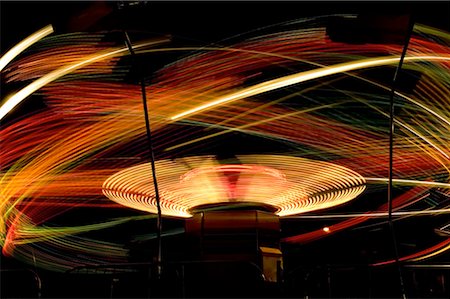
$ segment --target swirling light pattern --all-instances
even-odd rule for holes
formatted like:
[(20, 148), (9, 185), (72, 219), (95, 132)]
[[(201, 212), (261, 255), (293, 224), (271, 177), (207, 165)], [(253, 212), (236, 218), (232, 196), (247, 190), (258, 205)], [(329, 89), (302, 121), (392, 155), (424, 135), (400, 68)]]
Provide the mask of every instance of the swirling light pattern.
[[(156, 166), (158, 170), (158, 183), (161, 195), (160, 197), (162, 214), (177, 217), (192, 217), (190, 211), (199, 206), (228, 203), (248, 203), (268, 205), (274, 207), (277, 215), (284, 216), (332, 207), (349, 201), (353, 199), (364, 191), (364, 178), (355, 172), (347, 168), (327, 162), (315, 161), (297, 157), (277, 156), (250, 155), (237, 157), (243, 164), (220, 165), (213, 157), (191, 157), (172, 160), (157, 161)], [(150, 166), (147, 162), (123, 170), (109, 177), (103, 185), (103, 193), (112, 200), (126, 206), (136, 209), (156, 213), (155, 191), (152, 186)]]
[[(120, 56), (126, 55), (128, 51), (128, 47), (122, 47), (120, 48), (110, 49), (102, 51), (101, 52), (89, 55), (83, 55), (81, 60), (75, 60), (75, 62), (67, 64), (41, 77), (11, 96), (7, 97), (6, 101), (0, 108), (0, 120), (6, 116), (11, 110), (26, 98), (42, 87), (78, 69), (96, 62)], [(159, 43), (165, 42), (168, 40), (158, 40), (156, 41), (142, 43), (133, 47), (138, 49), (142, 47), (153, 46)]]
[[(196, 206), (234, 200), (272, 205), (281, 217), (329, 207), (356, 198), (370, 206), (367, 216), (358, 216), (329, 227), (328, 233), (320, 229), (286, 237), (283, 241), (303, 244), (321, 239), (362, 223), (371, 217), (369, 211), (386, 212), (386, 207), (370, 196), (385, 188), (388, 169), (388, 94), (390, 81), (375, 72), (391, 71), (401, 53), (401, 46), (377, 44), (351, 45), (329, 40), (319, 17), (269, 28), (271, 33), (246, 39), (242, 35), (238, 42), (228, 47), (176, 48), (160, 48), (165, 38), (153, 39), (155, 48), (142, 48), (139, 55), (193, 53), (158, 70), (146, 90), (151, 117), (158, 178), (162, 190), (164, 214), (188, 218)], [(58, 222), (58, 217), (75, 209), (117, 209), (123, 207), (108, 199), (154, 213), (153, 187), (144, 145), (145, 134), (140, 87), (123, 79), (130, 69), (126, 63), (121, 64), (119, 58), (126, 54), (122, 41), (105, 43), (103, 33), (48, 36), (36, 43), (2, 70), (7, 83), (26, 86), (14, 96), (17, 104), (27, 97), (33, 102), (42, 96), (46, 105), (43, 109), (3, 123), (0, 132), (2, 147), (0, 154), (0, 244), (4, 253), (32, 263), (35, 256), (39, 261), (38, 266), (62, 272), (76, 265), (126, 261), (128, 252), (121, 243), (95, 239), (82, 234), (97, 230), (115, 228), (131, 221), (143, 221), (155, 216), (126, 216), (112, 219), (99, 212), (96, 220), (79, 219), (79, 223), (68, 224)], [(417, 25), (403, 66), (416, 82), (413, 88), (400, 88), (396, 94), (394, 163), (395, 211), (407, 212), (426, 199), (432, 191), (448, 198), (450, 170), (450, 83), (450, 38), (449, 33)], [(250, 149), (238, 155), (241, 164), (217, 164), (214, 151), (218, 146), (233, 150), (227, 138), (235, 134), (276, 144), (276, 149), (267, 150), (255, 144), (239, 144)], [(440, 254), (448, 249), (447, 238), (431, 247), (405, 256), (415, 260)], [(448, 203), (430, 207), (438, 213), (449, 210)]]

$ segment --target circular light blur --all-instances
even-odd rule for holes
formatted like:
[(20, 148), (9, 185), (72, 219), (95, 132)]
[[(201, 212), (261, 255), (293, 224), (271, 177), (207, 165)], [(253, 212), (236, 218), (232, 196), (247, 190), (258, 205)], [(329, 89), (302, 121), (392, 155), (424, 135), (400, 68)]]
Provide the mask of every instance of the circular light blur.
[[(332, 207), (349, 201), (355, 198), (365, 190), (365, 180), (361, 175), (345, 167), (332, 163), (296, 157), (272, 155), (245, 155), (237, 157), (241, 164), (222, 164), (213, 156), (200, 156), (157, 161), (156, 170), (160, 196), (162, 215), (187, 218), (193, 215), (189, 212), (198, 206), (221, 205), (242, 203), (271, 206), (275, 209), (278, 216), (287, 216)], [(127, 168), (109, 177), (103, 184), (103, 192), (109, 199), (128, 207), (153, 213), (157, 212), (155, 193), (150, 164), (144, 163)]]

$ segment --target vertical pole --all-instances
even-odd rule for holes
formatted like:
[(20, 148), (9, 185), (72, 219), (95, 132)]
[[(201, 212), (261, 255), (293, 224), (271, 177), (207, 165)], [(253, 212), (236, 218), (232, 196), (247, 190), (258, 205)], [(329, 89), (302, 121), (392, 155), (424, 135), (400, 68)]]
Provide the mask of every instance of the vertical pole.
[(389, 167), (388, 200), (388, 222), (393, 242), (394, 249), (395, 259), (399, 274), (400, 286), (401, 295), (403, 299), (406, 299), (406, 296), (403, 278), (402, 271), (399, 259), (398, 249), (396, 236), (394, 227), (392, 219), (392, 198), (393, 176), (393, 148), (395, 124), (394, 115), (395, 117), (394, 108), (394, 99), (397, 82), (399, 73), (401, 70), (404, 59), (409, 43), (412, 33), (414, 25), (414, 21), (412, 16), (410, 16), (409, 25), (407, 34), (405, 42), (399, 62), (394, 74), (390, 95), (389, 124), (390, 128), (389, 133)]
[(39, 298), (40, 299), (42, 294), (42, 287), (41, 280), (37, 273), (37, 268), (35, 255), (34, 250), (34, 248), (31, 248), (31, 250), (33, 258), (34, 267), (34, 271), (32, 271), (34, 275), (36, 281), (37, 289), (37, 298)]

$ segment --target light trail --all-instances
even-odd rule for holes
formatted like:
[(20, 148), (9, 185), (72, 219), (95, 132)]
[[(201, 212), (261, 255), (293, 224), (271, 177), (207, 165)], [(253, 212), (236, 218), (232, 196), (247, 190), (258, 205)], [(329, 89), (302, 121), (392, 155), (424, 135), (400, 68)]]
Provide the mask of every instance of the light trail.
[[(340, 218), (338, 219), (345, 218), (361, 217), (380, 218), (384, 218), (388, 216), (388, 212), (371, 212), (367, 213), (357, 213), (339, 214), (317, 215), (307, 215), (287, 216), (286, 219), (327, 219)], [(450, 209), (437, 209), (435, 210), (431, 210), (409, 211), (400, 211), (392, 212), (392, 216), (425, 216), (442, 214), (446, 214), (450, 213)]]
[[(5, 103), (0, 108), (0, 120), (4, 118), (11, 110), (26, 98), (39, 89), (47, 84), (56, 80), (78, 69), (99, 61), (118, 56), (129, 55), (127, 46), (121, 48), (117, 48), (104, 51), (91, 55), (80, 61), (75, 63), (64, 66), (36, 80), (16, 93), (6, 98)], [(167, 40), (158, 40), (156, 41), (139, 43), (133, 46), (134, 49), (138, 49), (144, 47), (157, 45), (169, 41)]]
[(38, 41), (47, 36), (53, 33), (53, 29), (52, 25), (48, 25), (32, 34), (20, 42), (12, 48), (0, 58), (0, 71), (11, 61), (26, 49)]
[[(327, 40), (324, 28), (308, 28), (254, 38), (229, 47), (138, 49), (141, 53), (195, 50), (194, 54), (166, 66), (155, 73), (152, 82), (146, 88), (154, 122), (155, 146), (159, 161), (171, 161), (161, 167), (168, 172), (161, 180), (168, 183), (165, 190), (167, 215), (178, 215), (201, 203), (193, 190), (201, 190), (202, 197), (211, 199), (208, 203), (228, 201), (235, 204), (238, 197), (254, 199), (251, 206), (262, 202), (278, 211), (279, 216), (290, 218), (315, 215), (288, 216), (292, 213), (305, 213), (347, 202), (359, 194), (380, 191), (387, 170), (386, 123), (379, 117), (385, 106), (385, 87), (361, 68), (307, 86), (303, 89), (292, 86), (298, 78), (276, 85), (270, 72), (274, 67), (286, 73), (313, 67), (318, 71), (348, 63), (358, 63), (367, 59), (396, 58), (397, 46), (380, 44), (348, 45)], [(0, 243), (4, 251), (31, 265), (35, 258), (37, 267), (60, 271), (93, 261), (127, 260), (123, 244), (106, 243), (98, 239), (82, 238), (81, 234), (101, 229), (111, 229), (122, 222), (110, 218), (72, 224), (68, 227), (58, 227), (53, 218), (73, 208), (81, 210), (113, 207), (118, 213), (120, 205), (107, 200), (103, 192), (129, 202), (131, 206), (142, 205), (144, 211), (152, 213), (154, 203), (147, 173), (132, 173), (110, 190), (101, 189), (107, 179), (140, 165), (143, 156), (141, 139), (145, 136), (140, 89), (132, 84), (121, 82), (128, 70), (127, 64), (117, 64), (119, 54), (86, 65), (40, 88), (46, 109), (10, 122), (1, 128), (2, 140), (0, 186)], [(450, 112), (448, 102), (448, 45), (431, 38), (413, 37), (410, 57), (441, 57), (434, 60), (406, 64), (408, 70), (419, 72), (421, 76), (414, 89), (400, 94), (398, 119), (402, 124), (396, 138), (396, 171), (400, 180), (394, 183), (399, 192), (394, 204), (399, 217), (449, 214), (446, 209), (431, 211), (409, 211), (436, 187), (443, 197), (448, 195), (448, 150)], [(78, 63), (112, 45), (103, 42), (102, 34), (83, 34), (72, 36), (56, 36), (28, 55), (17, 60), (3, 70), (8, 83), (28, 83), (57, 69)], [(335, 166), (323, 168), (291, 166), (290, 175), (284, 176), (286, 163), (279, 167), (277, 162), (240, 161), (247, 165), (264, 166), (247, 168), (234, 165), (223, 168), (204, 165), (205, 159), (195, 155), (209, 153), (222, 146), (233, 151), (224, 135), (230, 132), (238, 132), (247, 139), (254, 154), (273, 153), (265, 147), (266, 140), (284, 143), (275, 153), (329, 162)], [(381, 206), (375, 211), (362, 214), (341, 214), (343, 221), (324, 230), (310, 231), (283, 241), (305, 244), (348, 229), (374, 217), (383, 217), (387, 207)], [(276, 100), (271, 99), (271, 94), (239, 101), (232, 100), (233, 105), (217, 105), (193, 114), (187, 121), (174, 122), (170, 117), (243, 90), (262, 81), (262, 88), (276, 88)], [(339, 172), (340, 167), (356, 172), (372, 186), (359, 185), (356, 175)], [(181, 201), (186, 205), (177, 208), (178, 199), (172, 200), (175, 190), (184, 196)], [(351, 84), (355, 79), (369, 86), (370, 92)], [(178, 162), (183, 165), (179, 170), (167, 166)], [(214, 135), (201, 136), (210, 129), (218, 130)], [(180, 157), (194, 158), (185, 166)], [(248, 148), (241, 142), (235, 151)], [(299, 171), (307, 175), (298, 179)], [(239, 207), (249, 203), (237, 201)], [(264, 142), (252, 144), (255, 138)]]
[[(340, 73), (367, 68), (375, 67), (385, 65), (393, 64), (398, 62), (400, 58), (398, 57), (382, 57), (380, 58), (373, 58), (339, 64), (303, 72), (275, 79), (252, 86), (231, 94), (220, 97), (217, 99), (186, 111), (179, 113), (169, 118), (172, 120), (178, 120), (211, 108), (220, 105), (260, 94), (266, 92), (315, 79)], [(410, 61), (423, 60), (427, 61), (436, 60), (446, 60), (450, 61), (450, 56), (437, 56), (423, 55), (425, 56), (405, 57), (404, 61)]]
[[(445, 188), (450, 188), (450, 183), (437, 182), (429, 181), (412, 180), (406, 179), (393, 179), (393, 182), (398, 185), (419, 185), (436, 187)], [(380, 182), (387, 183), (389, 179), (385, 178), (375, 178), (367, 177), (365, 178), (367, 182)]]

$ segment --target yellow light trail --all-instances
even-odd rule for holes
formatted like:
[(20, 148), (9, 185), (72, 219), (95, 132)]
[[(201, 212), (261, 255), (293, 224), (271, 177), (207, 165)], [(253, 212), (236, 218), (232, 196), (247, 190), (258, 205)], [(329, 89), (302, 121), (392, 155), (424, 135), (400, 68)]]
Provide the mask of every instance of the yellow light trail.
[[(78, 69), (93, 63), (113, 57), (122, 56), (128, 54), (128, 48), (125, 47), (110, 49), (91, 55), (80, 61), (61, 67), (50, 73), (36, 80), (8, 98), (4, 104), (0, 108), (0, 121), (4, 117), (17, 105), (33, 93), (47, 84), (60, 78)], [(162, 39), (154, 41), (140, 43), (133, 46), (134, 49), (160, 44), (168, 41), (168, 39)]]
[[(450, 125), (450, 119), (447, 117), (438, 113), (424, 104), (403, 93), (396, 91), (395, 90), (395, 94), (400, 97), (418, 106), (424, 110), (435, 116), (444, 122), (448, 125)], [(388, 91), (390, 90), (390, 87), (382, 85), (382, 84), (376, 82), (360, 76), (357, 76), (349, 74), (350, 75), (355, 77), (360, 80), (367, 82), (373, 85)], [(387, 115), (389, 114), (384, 114)]]
[[(243, 49), (227, 47), (228, 48), (210, 47), (202, 47), (201, 50), (210, 51), (222, 51), (242, 53), (251, 53), (264, 56), (281, 58), (294, 61), (302, 62), (307, 64), (316, 66), (320, 68), (325, 68), (325, 65), (308, 60), (286, 55), (283, 55), (275, 53)], [(432, 114), (442, 120), (450, 126), (450, 120), (444, 116), (431, 109), (425, 105), (402, 93), (396, 91), (395, 94), (411, 102)], [(180, 47), (178, 48), (164, 48), (147, 50), (143, 50), (142, 53), (153, 53), (173, 51), (179, 51), (200, 50), (196, 47)], [(354, 74), (343, 72), (347, 74), (345, 75), (351, 76), (379, 87), (388, 91), (390, 90), (390, 87), (385, 86), (381, 84)], [(416, 25), (414, 30), (423, 31), (417, 29), (419, 28), (428, 30), (432, 30), (433, 28), (421, 25)], [(428, 32), (428, 33), (432, 32), (435, 34), (440, 33), (448, 39), (448, 34), (443, 34), (441, 31), (437, 30)], [(410, 59), (411, 57), (407, 58)]]
[[(412, 185), (420, 185), (437, 187), (446, 188), (450, 188), (450, 183), (446, 183), (429, 181), (412, 180), (404, 179), (393, 179), (393, 182), (397, 184)], [(371, 178), (366, 177), (365, 180), (368, 182), (388, 182), (388, 178)]]
[[(267, 81), (221, 97), (215, 100), (196, 107), (170, 117), (171, 120), (178, 120), (211, 108), (220, 105), (245, 98), (253, 96), (270, 91), (307, 81), (344, 72), (392, 64), (398, 62), (400, 58), (398, 57), (378, 57), (376, 58), (365, 59), (353, 62), (348, 62), (302, 72)], [(450, 56), (441, 56), (425, 55), (423, 56), (419, 56), (405, 57), (404, 61), (409, 61), (424, 60), (428, 61), (435, 60), (450, 60)]]
[(165, 149), (164, 151), (169, 151), (195, 143), (211, 138), (223, 135), (228, 133), (235, 132), (242, 132), (247, 128), (256, 126), (260, 124), (271, 122), (280, 119), (287, 118), (292, 116), (301, 114), (311, 112), (322, 109), (333, 107), (343, 103), (333, 103), (335, 104), (322, 105), (322, 106), (306, 109), (285, 114), (251, 123), (234, 128), (230, 127), (225, 127), (226, 129), (222, 131), (198, 138), (187, 141)]
[(48, 25), (32, 34), (23, 40), (12, 48), (4, 55), (0, 59), (0, 71), (11, 61), (21, 53), (27, 48), (41, 39), (54, 32), (52, 25)]

